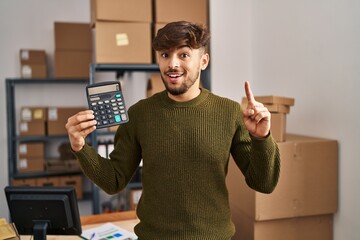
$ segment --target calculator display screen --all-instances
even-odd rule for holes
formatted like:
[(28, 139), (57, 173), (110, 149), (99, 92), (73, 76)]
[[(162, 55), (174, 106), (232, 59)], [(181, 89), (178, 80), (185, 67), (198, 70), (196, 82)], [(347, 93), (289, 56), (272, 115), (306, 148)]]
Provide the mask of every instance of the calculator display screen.
[(109, 85), (99, 86), (88, 88), (88, 91), (89, 95), (99, 94), (104, 93), (116, 91), (120, 90), (119, 89), (119, 85), (117, 84), (111, 84)]

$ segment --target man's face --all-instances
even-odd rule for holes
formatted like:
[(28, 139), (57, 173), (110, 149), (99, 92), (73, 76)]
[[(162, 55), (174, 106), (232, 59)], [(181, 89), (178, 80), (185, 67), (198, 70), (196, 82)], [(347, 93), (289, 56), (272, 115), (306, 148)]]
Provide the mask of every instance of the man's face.
[(167, 90), (171, 95), (177, 96), (186, 93), (191, 88), (199, 88), (199, 84), (200, 74), (201, 70), (205, 69), (207, 65), (208, 61), (208, 55), (203, 53), (205, 52), (201, 49), (192, 49), (185, 45), (179, 47), (168, 50), (162, 51), (157, 52), (160, 71), (161, 73), (162, 79)]

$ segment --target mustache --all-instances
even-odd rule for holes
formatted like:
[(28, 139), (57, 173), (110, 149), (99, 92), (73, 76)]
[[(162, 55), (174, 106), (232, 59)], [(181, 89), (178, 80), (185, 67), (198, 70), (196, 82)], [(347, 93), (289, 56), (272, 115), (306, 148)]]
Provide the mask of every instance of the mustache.
[(168, 69), (166, 72), (165, 70), (165, 74), (170, 73), (182, 72), (178, 69), (176, 68), (172, 68), (174, 69)]

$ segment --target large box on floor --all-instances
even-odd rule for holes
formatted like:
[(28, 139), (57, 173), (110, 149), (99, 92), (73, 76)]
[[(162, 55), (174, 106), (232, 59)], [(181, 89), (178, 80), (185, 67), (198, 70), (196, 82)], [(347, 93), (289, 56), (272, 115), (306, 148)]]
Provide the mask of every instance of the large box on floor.
[(332, 214), (303, 217), (289, 218), (264, 221), (255, 221), (242, 213), (238, 213), (233, 216), (233, 220), (236, 225), (236, 232), (232, 240), (333, 240), (333, 216)]
[(279, 182), (273, 193), (269, 194), (263, 194), (250, 189), (246, 184), (243, 176), (240, 172), (232, 159), (230, 161), (227, 182), (229, 190), (230, 205), (233, 213), (242, 212), (251, 218), (258, 221), (314, 215), (330, 214), (337, 212), (338, 198), (338, 146), (337, 141), (333, 140), (288, 134), (286, 142), (278, 143), (281, 157), (281, 168)]
[(155, 23), (166, 23), (176, 21), (181, 21), (183, 20), (203, 24), (208, 24), (208, 0), (184, 0), (180, 1), (176, 0), (155, 0)]
[(152, 62), (151, 33), (151, 27), (150, 23), (108, 22), (96, 22), (95, 43), (95, 53), (96, 63), (111, 63), (118, 64), (116, 63), (135, 64), (148, 64)]
[(107, 1), (99, 0), (91, 0), (91, 21), (93, 26), (96, 21), (112, 21), (135, 22), (152, 22), (152, 0), (105, 0)]

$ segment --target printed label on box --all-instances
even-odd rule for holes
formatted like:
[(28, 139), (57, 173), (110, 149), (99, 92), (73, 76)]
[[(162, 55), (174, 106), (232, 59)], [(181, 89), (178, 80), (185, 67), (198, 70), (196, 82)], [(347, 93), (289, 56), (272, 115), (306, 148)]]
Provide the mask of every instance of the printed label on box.
[(28, 132), (29, 128), (28, 129), (28, 124), (25, 122), (24, 122), (20, 124), (20, 132)]
[(24, 60), (29, 60), (29, 51), (27, 50), (22, 50), (21, 53), (21, 59)]
[(125, 46), (129, 45), (129, 39), (127, 34), (125, 33), (119, 33), (117, 34), (116, 35), (116, 45), (119, 46)]
[(19, 146), (19, 150), (20, 154), (26, 154), (27, 152), (27, 144), (20, 144)]
[(34, 111), (34, 119), (43, 119), (43, 114), (44, 114), (42, 109), (37, 109), (35, 110)]
[(58, 119), (58, 113), (57, 108), (49, 108), (48, 115), (48, 120), (50, 120), (54, 121)]
[(22, 169), (26, 169), (28, 167), (27, 160), (28, 159), (20, 159), (19, 162), (19, 168)]
[(31, 78), (32, 76), (32, 68), (28, 65), (24, 65), (21, 67), (21, 71), (22, 77), (27, 78)]
[(21, 118), (25, 121), (31, 121), (32, 119), (32, 114), (30, 109), (28, 108), (24, 108), (21, 112)]

